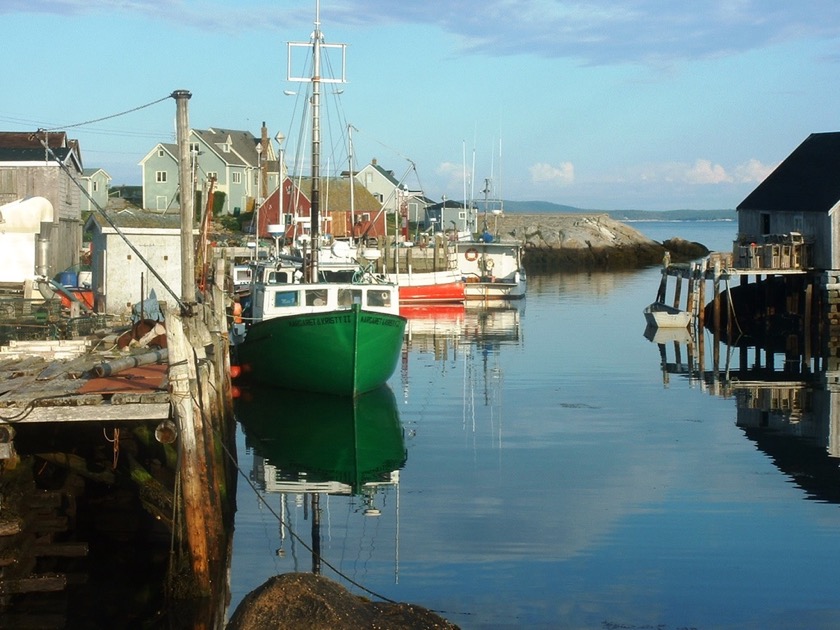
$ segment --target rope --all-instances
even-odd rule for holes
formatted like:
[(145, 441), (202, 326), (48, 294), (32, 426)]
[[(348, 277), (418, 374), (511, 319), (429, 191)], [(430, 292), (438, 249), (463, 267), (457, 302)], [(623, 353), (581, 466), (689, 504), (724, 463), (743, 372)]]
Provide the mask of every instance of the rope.
[(113, 440), (107, 436), (107, 430), (103, 426), (103, 434), (106, 440), (107, 441), (113, 444), (113, 456), (112, 469), (116, 470), (118, 464), (120, 445), (119, 441), (120, 433), (120, 429), (115, 427), (113, 431)]
[(316, 555), (321, 563), (331, 569), (334, 573), (348, 582), (372, 596), (380, 599), (388, 603), (398, 603), (391, 599), (364, 586), (344, 573), (319, 554), (315, 554), (314, 550), (309, 546), (275, 510), (266, 500), (246, 473), (239, 467), (236, 456), (230, 452), (227, 445), (222, 437), (214, 426), (213, 430), (219, 439), (223, 449), (229, 460), (236, 470), (238, 474), (242, 477), (254, 493), (257, 498), (262, 504), (277, 521), (279, 524), (284, 526), (292, 537), (311, 554)]
[(118, 113), (79, 123), (46, 129), (43, 131), (57, 131), (66, 129), (79, 127), (104, 121), (132, 113), (157, 104), (173, 97), (173, 93), (146, 104)]

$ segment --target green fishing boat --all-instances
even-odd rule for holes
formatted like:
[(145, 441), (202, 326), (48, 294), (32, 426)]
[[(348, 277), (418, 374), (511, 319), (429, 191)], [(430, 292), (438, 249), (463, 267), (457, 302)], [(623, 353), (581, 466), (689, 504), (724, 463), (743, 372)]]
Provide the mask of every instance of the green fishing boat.
[[(292, 389), (337, 395), (355, 396), (383, 385), (393, 373), (399, 360), (406, 323), (406, 319), (391, 311), (391, 306), (376, 306), (387, 303), (398, 309), (398, 295), (396, 287), (377, 285), (326, 284), (263, 285), (253, 295), (260, 306), (255, 305), (255, 317), (241, 343), (234, 348), (243, 376), (259, 383)], [(318, 305), (307, 306), (307, 302), (314, 302)], [(351, 300), (348, 306), (339, 305)], [(290, 314), (276, 313), (285, 310)]]
[(320, 210), (320, 83), (327, 80), (321, 75), (320, 61), (323, 42), (317, 8), (315, 28), (310, 44), (313, 62), (313, 74), (307, 78), (287, 78), (307, 81), (311, 89), (312, 143), (310, 206), (310, 226), (311, 248), (308, 254), (300, 257), (300, 268), (289, 269), (282, 259), (256, 266), (252, 279), (244, 340), (234, 335), (236, 356), (244, 375), (260, 383), (311, 392), (355, 396), (383, 385), (394, 372), (400, 356), (406, 320), (400, 316), (398, 287), (366, 272), (355, 274), (357, 282), (327, 282), (319, 271), (318, 251), (321, 231)]

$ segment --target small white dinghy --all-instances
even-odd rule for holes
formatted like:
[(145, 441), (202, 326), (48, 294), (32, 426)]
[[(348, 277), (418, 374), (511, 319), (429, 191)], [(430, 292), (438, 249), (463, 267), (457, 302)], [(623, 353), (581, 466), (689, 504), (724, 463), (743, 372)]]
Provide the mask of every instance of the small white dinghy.
[(655, 302), (644, 308), (644, 315), (648, 326), (659, 328), (684, 328), (688, 327), (692, 320), (692, 313), (668, 305), (660, 302)]

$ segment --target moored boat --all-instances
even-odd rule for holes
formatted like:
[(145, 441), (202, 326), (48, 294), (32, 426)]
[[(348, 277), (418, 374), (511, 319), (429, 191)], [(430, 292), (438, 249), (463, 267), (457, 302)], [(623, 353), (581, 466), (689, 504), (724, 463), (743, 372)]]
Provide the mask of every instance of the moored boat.
[(418, 272), (384, 274), (385, 278), (399, 286), (399, 299), (401, 303), (406, 304), (453, 302), (464, 302), (466, 293), (465, 282), (459, 270), (453, 270)]
[(653, 302), (644, 309), (644, 316), (648, 326), (659, 328), (686, 328), (691, 324), (693, 317), (691, 313), (666, 304), (661, 302)]
[(310, 83), (312, 143), (310, 258), (301, 260), (297, 267), (282, 260), (261, 265), (253, 274), (248, 308), (243, 317), (246, 328), (244, 339), (234, 347), (243, 375), (260, 383), (313, 392), (355, 396), (383, 385), (393, 373), (399, 359), (406, 322), (399, 314), (399, 299), (397, 285), (384, 282), (364, 271), (348, 282), (324, 282), (319, 272), (320, 226), (320, 85), (321, 81), (320, 52), (324, 40), (320, 31), (320, 6), (316, 5), (315, 29), (310, 40), (314, 61)]
[(456, 249), (459, 268), (465, 279), (465, 299), (470, 300), (507, 299), (518, 299), (524, 297), (526, 292), (526, 275), (522, 260), (522, 247), (519, 243), (490, 240), (479, 240), (477, 241), (458, 241), (453, 245)]
[(396, 285), (385, 284), (317, 283), (269, 284), (259, 281), (253, 285), (250, 313), (246, 313), (246, 321), (250, 321), (243, 341), (234, 348), (244, 376), (260, 383), (307, 391), (353, 396), (373, 389), (385, 383), (395, 370), (402, 346), (406, 320), (398, 314), (399, 303)]

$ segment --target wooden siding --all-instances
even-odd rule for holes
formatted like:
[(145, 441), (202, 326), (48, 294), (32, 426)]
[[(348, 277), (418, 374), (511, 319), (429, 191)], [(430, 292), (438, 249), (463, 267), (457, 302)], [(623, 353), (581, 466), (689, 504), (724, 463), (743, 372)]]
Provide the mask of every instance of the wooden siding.
[(760, 245), (765, 243), (769, 237), (799, 232), (805, 242), (810, 245), (809, 266), (818, 269), (837, 269), (840, 262), (837, 246), (832, 247), (832, 235), (838, 227), (835, 212), (829, 215), (814, 212), (743, 210), (738, 210), (738, 237), (735, 244), (747, 244), (753, 242)]
[(0, 203), (7, 203), (24, 197), (39, 196), (46, 198), (52, 203), (55, 213), (55, 219), (50, 249), (49, 272), (53, 275), (77, 265), (82, 244), (81, 213), (81, 195), (78, 176), (70, 177), (54, 163), (47, 166), (40, 164), (37, 166), (0, 168)]

